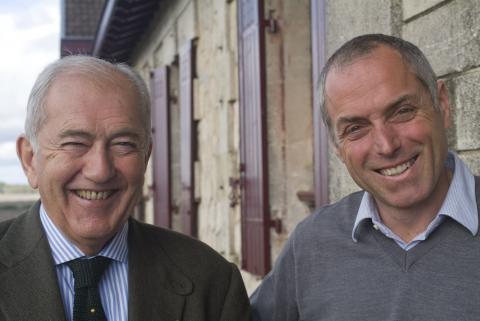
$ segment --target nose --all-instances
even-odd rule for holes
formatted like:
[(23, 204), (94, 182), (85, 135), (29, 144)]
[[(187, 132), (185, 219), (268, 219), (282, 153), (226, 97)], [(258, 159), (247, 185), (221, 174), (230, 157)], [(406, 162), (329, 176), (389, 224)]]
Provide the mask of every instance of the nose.
[(381, 126), (381, 127), (374, 129), (374, 148), (376, 152), (380, 155), (388, 157), (394, 156), (397, 151), (400, 147), (400, 140), (397, 132), (388, 126)]
[(85, 156), (85, 160), (83, 170), (83, 175), (89, 180), (96, 183), (105, 183), (115, 176), (115, 167), (114, 162), (110, 154), (108, 153), (107, 149), (102, 146), (94, 146)]

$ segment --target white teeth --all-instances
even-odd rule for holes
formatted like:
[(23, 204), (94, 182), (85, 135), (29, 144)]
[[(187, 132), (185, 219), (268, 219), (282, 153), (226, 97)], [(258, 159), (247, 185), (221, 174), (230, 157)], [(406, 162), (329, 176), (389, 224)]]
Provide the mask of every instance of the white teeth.
[(392, 168), (391, 168), (380, 170), (380, 173), (385, 176), (395, 176), (401, 174), (413, 165), (415, 161), (415, 159), (412, 159), (408, 161), (407, 162)]
[(76, 190), (75, 192), (77, 196), (78, 196), (83, 199), (90, 200), (104, 200), (108, 198), (113, 192), (111, 191), (103, 191), (99, 192), (87, 190)]

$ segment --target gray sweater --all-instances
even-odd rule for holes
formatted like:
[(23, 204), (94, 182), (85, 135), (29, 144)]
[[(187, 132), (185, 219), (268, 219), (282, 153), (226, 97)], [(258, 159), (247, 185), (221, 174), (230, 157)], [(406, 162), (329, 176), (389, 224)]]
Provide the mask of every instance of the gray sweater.
[[(453, 220), (448, 218), (425, 240), (409, 251), (404, 251), (392, 240), (373, 228), (371, 221), (364, 221), (359, 228), (358, 243), (354, 243), (350, 235), (363, 192), (358, 192), (347, 197), (339, 202), (321, 209), (299, 224), (287, 242), (272, 271), (251, 297), (255, 320), (290, 321), (330, 320), (407, 321), (415, 320), (456, 321), (480, 320), (480, 240), (478, 234), (474, 237), (467, 229)], [(475, 177), (477, 204), (480, 204), (480, 179)]]

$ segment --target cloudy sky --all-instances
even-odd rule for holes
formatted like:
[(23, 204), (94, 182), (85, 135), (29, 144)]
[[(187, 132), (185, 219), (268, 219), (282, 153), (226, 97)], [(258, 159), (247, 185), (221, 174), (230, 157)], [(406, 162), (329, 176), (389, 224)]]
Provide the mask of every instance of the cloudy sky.
[(60, 0), (0, 0), (0, 43), (2, 48), (0, 54), (0, 182), (15, 183), (27, 183), (16, 156), (15, 147), (15, 140), (18, 135), (23, 132), (23, 123), (25, 115), (25, 108), (29, 91), (32, 86), (36, 76), (46, 64), (54, 60), (59, 56), (60, 10)]

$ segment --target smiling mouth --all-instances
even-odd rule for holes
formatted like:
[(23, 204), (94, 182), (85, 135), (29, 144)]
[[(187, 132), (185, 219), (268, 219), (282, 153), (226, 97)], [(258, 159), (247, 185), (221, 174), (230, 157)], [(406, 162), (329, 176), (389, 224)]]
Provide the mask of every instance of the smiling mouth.
[(415, 157), (411, 159), (404, 163), (394, 167), (378, 170), (379, 173), (384, 176), (396, 176), (401, 174), (404, 172), (414, 164), (418, 156), (415, 156)]
[(104, 200), (111, 196), (114, 192), (115, 191), (101, 191), (81, 190), (77, 190), (76, 189), (75, 194), (79, 197), (86, 200)]

